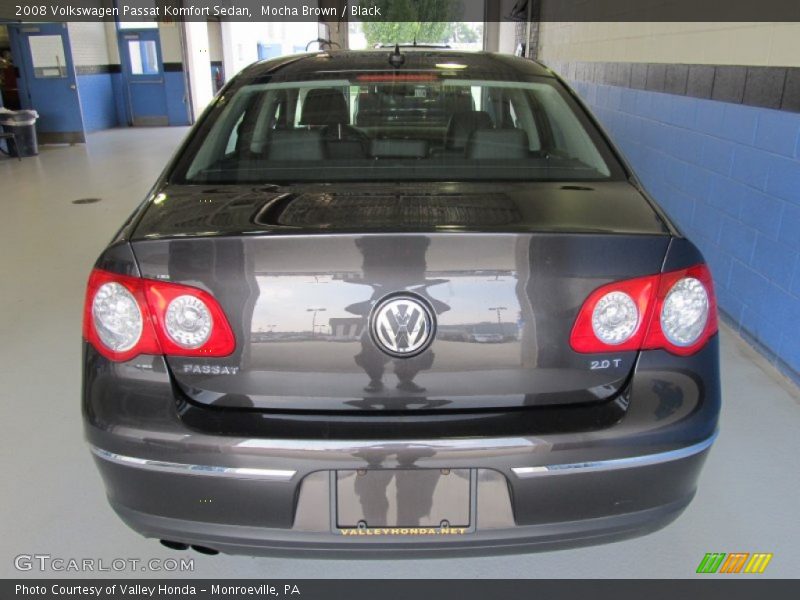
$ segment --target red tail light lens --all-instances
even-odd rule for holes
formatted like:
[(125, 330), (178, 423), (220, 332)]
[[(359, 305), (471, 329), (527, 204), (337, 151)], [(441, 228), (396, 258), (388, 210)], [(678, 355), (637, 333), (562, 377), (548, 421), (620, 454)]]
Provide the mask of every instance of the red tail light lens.
[(161, 349), (148, 311), (141, 279), (134, 277), (119, 275), (96, 269), (91, 274), (88, 282), (84, 309), (83, 330), (83, 337), (89, 342), (105, 357), (115, 361), (126, 361), (140, 354), (161, 354)]
[(217, 357), (230, 355), (235, 348), (235, 339), (230, 326), (218, 302), (207, 292), (194, 287), (116, 274), (95, 268), (89, 279), (84, 310), (83, 337), (105, 357), (115, 361), (126, 361), (140, 354), (163, 354), (177, 356), (194, 356)]
[(570, 337), (570, 344), (573, 350), (582, 353), (601, 353), (645, 349), (663, 349), (678, 355), (690, 355), (702, 348), (718, 328), (715, 297), (710, 273), (706, 265), (697, 265), (690, 268), (607, 284), (591, 293), (580, 309)]
[(656, 298), (653, 304), (653, 317), (643, 348), (648, 349), (662, 348), (674, 354), (685, 356), (697, 352), (718, 331), (717, 306), (711, 274), (706, 265), (697, 265), (689, 268), (662, 274)]
[[(223, 311), (216, 300), (205, 291), (187, 286), (142, 279), (151, 313), (156, 323), (162, 349), (165, 354), (179, 356), (199, 356), (218, 357), (230, 355), (235, 348), (235, 338)], [(205, 311), (207, 317), (202, 316)]]
[[(583, 353), (594, 353), (633, 350), (637, 350), (641, 348), (649, 321), (651, 301), (658, 284), (658, 275), (653, 275), (609, 284), (601, 287), (592, 292), (581, 308), (572, 331), (570, 343), (575, 351)], [(603, 314), (597, 314), (604, 309), (603, 303), (609, 301), (611, 312), (617, 304), (619, 309), (604, 320), (613, 322), (614, 317), (620, 320), (620, 326), (627, 325), (622, 319), (635, 320), (629, 334), (615, 343), (610, 341), (611, 336), (604, 336), (601, 332)], [(625, 304), (615, 300), (614, 296), (624, 296), (629, 298), (636, 314), (620, 315)]]

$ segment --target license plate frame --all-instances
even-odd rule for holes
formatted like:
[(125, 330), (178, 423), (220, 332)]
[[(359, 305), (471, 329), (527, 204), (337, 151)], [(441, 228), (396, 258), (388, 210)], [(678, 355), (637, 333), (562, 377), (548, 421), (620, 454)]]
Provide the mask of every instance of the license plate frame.
[[(422, 535), (463, 534), (475, 532), (477, 518), (477, 469), (461, 468), (457, 469), (384, 469), (330, 470), (330, 521), (333, 531), (343, 534)], [(373, 485), (379, 490), (383, 485), (389, 505), (384, 519), (375, 521), (375, 507), (354, 506), (355, 481), (345, 481), (356, 477), (374, 479), (370, 484), (362, 488), (362, 492)], [(398, 490), (411, 484), (417, 495), (432, 485), (426, 478), (433, 478), (433, 474), (437, 474), (436, 483), (431, 493), (429, 514), (421, 514), (422, 507), (427, 507), (425, 498), (413, 509), (407, 506), (400, 507), (402, 495)], [(416, 512), (418, 517), (417, 522), (400, 523)], [(461, 504), (456, 508), (444, 506), (451, 501)], [(445, 477), (452, 478), (452, 484), (447, 481)]]

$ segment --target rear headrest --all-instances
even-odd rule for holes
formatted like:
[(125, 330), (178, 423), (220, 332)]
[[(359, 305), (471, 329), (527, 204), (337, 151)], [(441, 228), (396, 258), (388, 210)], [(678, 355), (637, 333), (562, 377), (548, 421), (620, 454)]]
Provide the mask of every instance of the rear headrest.
[(327, 88), (315, 88), (308, 91), (303, 104), (301, 118), (298, 124), (312, 126), (318, 126), (342, 124), (349, 124), (350, 120), (348, 106), (343, 92), (339, 89)]
[(370, 153), (373, 158), (399, 158), (420, 159), (427, 157), (428, 147), (428, 143), (426, 140), (404, 139), (383, 139), (380, 138), (371, 140), (370, 145)]
[(517, 159), (526, 158), (528, 154), (528, 137), (525, 131), (518, 129), (481, 129), (476, 131), (471, 135), (467, 144), (466, 157), (472, 159), (483, 159), (487, 160), (498, 159)]
[(321, 134), (319, 130), (295, 129), (297, 130), (274, 130), (268, 148), (267, 156), (269, 160), (292, 161), (298, 161), (313, 160), (320, 161), (324, 159), (324, 154)]
[(447, 130), (446, 139), (446, 147), (449, 148), (461, 149), (465, 148), (470, 135), (477, 129), (490, 129), (493, 125), (490, 115), (484, 111), (467, 110), (454, 113), (450, 119)]

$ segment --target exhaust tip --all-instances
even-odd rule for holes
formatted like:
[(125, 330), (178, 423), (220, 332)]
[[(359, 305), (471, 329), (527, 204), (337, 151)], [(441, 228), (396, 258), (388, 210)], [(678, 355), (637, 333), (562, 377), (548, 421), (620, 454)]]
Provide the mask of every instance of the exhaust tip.
[(211, 555), (211, 556), (219, 554), (219, 551), (211, 548), (196, 545), (192, 545), (191, 548), (197, 552), (201, 554), (207, 555)]
[(188, 549), (189, 545), (184, 543), (168, 540), (161, 539), (160, 542), (162, 545), (170, 549), (183, 551)]

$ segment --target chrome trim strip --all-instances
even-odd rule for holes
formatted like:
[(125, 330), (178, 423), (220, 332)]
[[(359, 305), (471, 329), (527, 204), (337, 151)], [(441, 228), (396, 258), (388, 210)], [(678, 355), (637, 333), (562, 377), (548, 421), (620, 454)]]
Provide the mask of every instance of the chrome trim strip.
[(571, 463), (529, 467), (516, 467), (511, 469), (518, 478), (526, 478), (545, 475), (572, 474), (586, 472), (596, 472), (652, 465), (686, 458), (707, 450), (716, 439), (718, 431), (704, 441), (696, 444), (675, 450), (660, 453), (622, 458), (576, 463)]
[(236, 448), (269, 452), (283, 451), (304, 452), (344, 452), (351, 453), (372, 448), (378, 448), (384, 452), (421, 449), (443, 451), (467, 452), (474, 451), (497, 451), (530, 452), (536, 447), (549, 448), (549, 444), (533, 438), (513, 437), (515, 438), (476, 438), (428, 440), (422, 439), (392, 440), (385, 441), (377, 440), (299, 440), (267, 439), (247, 439), (236, 444)]
[(290, 481), (297, 472), (293, 470), (285, 470), (239, 467), (227, 467), (207, 465), (201, 465), (163, 461), (126, 456), (110, 452), (95, 446), (90, 446), (91, 452), (96, 456), (107, 461), (122, 465), (161, 472), (168, 472), (182, 474), (227, 477), (245, 479), (255, 479), (271, 481)]

